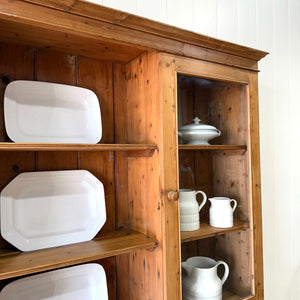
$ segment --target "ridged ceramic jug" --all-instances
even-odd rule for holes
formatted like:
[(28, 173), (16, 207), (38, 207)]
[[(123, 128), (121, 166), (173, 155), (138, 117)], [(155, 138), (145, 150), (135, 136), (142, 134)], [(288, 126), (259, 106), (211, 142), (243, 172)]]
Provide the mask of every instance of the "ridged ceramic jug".
[[(184, 262), (182, 262), (182, 282), (183, 300), (222, 300), (222, 286), (226, 280), (229, 274), (229, 269), (227, 264), (223, 261), (216, 261), (208, 257), (196, 256), (188, 259)], [(225, 271), (221, 280), (217, 274), (217, 269), (219, 265), (224, 265)]]
[[(179, 197), (180, 205), (180, 227), (181, 231), (192, 231), (196, 230), (200, 228), (200, 217), (199, 212), (206, 202), (207, 198), (206, 194), (202, 191), (196, 191), (189, 189), (180, 189)], [(198, 194), (202, 195), (203, 199), (200, 205), (198, 203), (196, 198)]]

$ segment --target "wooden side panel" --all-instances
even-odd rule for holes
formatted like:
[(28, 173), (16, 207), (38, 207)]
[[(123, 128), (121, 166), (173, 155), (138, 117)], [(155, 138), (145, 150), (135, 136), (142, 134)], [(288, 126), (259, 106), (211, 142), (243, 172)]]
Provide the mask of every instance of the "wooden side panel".
[(253, 250), (253, 261), (255, 273), (254, 277), (255, 287), (255, 293), (258, 299), (261, 300), (264, 298), (263, 269), (263, 259), (262, 252), (263, 254), (262, 233), (262, 220), (261, 197), (261, 187), (260, 164), (259, 130), (259, 117), (258, 94), (258, 79), (257, 74), (253, 74), (249, 72), (249, 93), (248, 97), (249, 101), (249, 108), (250, 134), (250, 144), (249, 148), (250, 164), (250, 170), (251, 181), (250, 189), (252, 212), (252, 217), (253, 239), (254, 243)]

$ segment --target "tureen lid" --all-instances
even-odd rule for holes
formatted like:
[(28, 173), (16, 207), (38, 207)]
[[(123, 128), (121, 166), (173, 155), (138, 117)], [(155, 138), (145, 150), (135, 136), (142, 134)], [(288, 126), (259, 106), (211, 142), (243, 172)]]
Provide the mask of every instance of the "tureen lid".
[(201, 120), (197, 117), (193, 119), (193, 121), (194, 123), (182, 126), (178, 129), (181, 131), (192, 130), (213, 130), (218, 131), (218, 129), (216, 127), (209, 125), (201, 123), (200, 124)]

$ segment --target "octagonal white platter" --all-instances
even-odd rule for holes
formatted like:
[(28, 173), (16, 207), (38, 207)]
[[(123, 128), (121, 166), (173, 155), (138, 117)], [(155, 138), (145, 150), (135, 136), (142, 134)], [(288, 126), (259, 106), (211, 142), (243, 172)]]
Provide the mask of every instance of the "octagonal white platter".
[(46, 143), (95, 143), (99, 142), (102, 136), (101, 114), (98, 99), (94, 92), (88, 89), (74, 86), (44, 82), (24, 80), (18, 80), (10, 83), (6, 88), (4, 98), (4, 106), (5, 128), (10, 139), (15, 142)]
[(107, 285), (105, 271), (101, 265), (92, 263), (94, 264), (87, 264), (61, 269), (19, 279), (10, 283), (4, 287), (0, 294), (0, 300), (31, 300), (35, 299), (60, 300), (108, 300)]
[(89, 172), (85, 170), (72, 170), (68, 171), (53, 171), (21, 173), (4, 188), (1, 193), (1, 233), (2, 237), (21, 251), (28, 251), (76, 243), (90, 240), (97, 234), (104, 224), (106, 220), (106, 216), (105, 199), (103, 185), (98, 179)]

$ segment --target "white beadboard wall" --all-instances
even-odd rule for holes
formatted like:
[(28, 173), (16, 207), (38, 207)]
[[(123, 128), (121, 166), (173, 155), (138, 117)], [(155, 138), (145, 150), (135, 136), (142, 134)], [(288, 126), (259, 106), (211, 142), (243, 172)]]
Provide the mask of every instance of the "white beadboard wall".
[(259, 75), (260, 103), (260, 128), (261, 150), (263, 219), (265, 300), (300, 300), (300, 157), (299, 153), (300, 145), (300, 9), (300, 0), (150, 0), (90, 0), (93, 2), (128, 12), (221, 39), (267, 51), (271, 53), (258, 64), (261, 70)]

